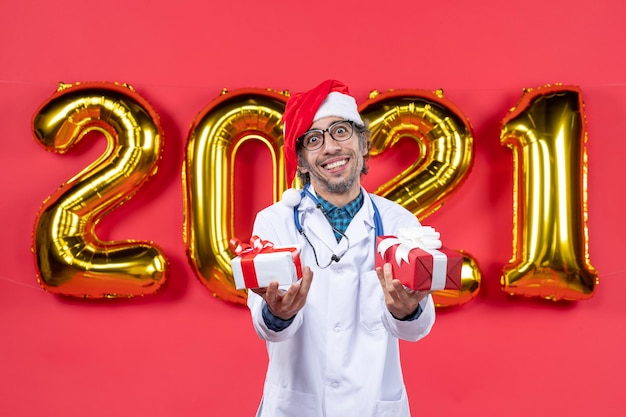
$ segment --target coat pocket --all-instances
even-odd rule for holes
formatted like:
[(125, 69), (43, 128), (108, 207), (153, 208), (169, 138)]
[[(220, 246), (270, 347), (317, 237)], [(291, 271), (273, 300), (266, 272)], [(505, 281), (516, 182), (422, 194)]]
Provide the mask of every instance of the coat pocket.
[(375, 408), (375, 417), (409, 417), (409, 412), (408, 401), (405, 394), (402, 399), (395, 401), (377, 401)]
[(265, 390), (260, 412), (257, 415), (261, 417), (290, 417), (294, 416), (303, 417), (318, 417), (322, 415), (321, 404), (317, 395), (294, 391), (270, 384), (266, 383)]

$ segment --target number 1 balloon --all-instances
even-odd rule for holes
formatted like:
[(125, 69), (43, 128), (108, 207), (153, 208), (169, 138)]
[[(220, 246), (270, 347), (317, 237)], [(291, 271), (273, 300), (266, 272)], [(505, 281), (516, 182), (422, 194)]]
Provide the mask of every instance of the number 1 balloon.
[(587, 218), (587, 157), (585, 145), (587, 137), (584, 105), (579, 87), (549, 86), (525, 90), (520, 103), (512, 109), (502, 122), (501, 143), (513, 150), (514, 162), (514, 202), (513, 257), (504, 268), (501, 281), (504, 291), (514, 295), (520, 295), (558, 300), (572, 300), (587, 299), (593, 296), (598, 282), (597, 272), (590, 263), (588, 249)]

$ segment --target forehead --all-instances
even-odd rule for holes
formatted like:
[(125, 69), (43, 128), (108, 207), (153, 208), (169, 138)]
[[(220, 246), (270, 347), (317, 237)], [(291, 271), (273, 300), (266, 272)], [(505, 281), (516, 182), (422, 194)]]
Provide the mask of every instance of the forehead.
[(329, 116), (320, 119), (316, 121), (311, 125), (310, 129), (324, 129), (331, 125), (333, 123), (340, 120), (344, 120), (341, 117)]

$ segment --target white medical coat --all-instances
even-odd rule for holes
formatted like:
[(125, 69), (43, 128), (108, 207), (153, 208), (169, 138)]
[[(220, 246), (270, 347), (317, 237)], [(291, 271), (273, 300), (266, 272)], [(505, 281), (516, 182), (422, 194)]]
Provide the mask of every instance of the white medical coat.
[[(364, 204), (352, 221), (345, 233), (349, 240), (349, 249), (341, 260), (325, 269), (317, 268), (311, 247), (297, 231), (294, 222), (293, 208), (279, 202), (259, 212), (255, 221), (253, 234), (281, 246), (302, 244), (301, 263), (312, 268), (314, 275), (305, 306), (286, 329), (276, 332), (269, 329), (262, 318), (263, 299), (251, 291), (248, 292), (248, 302), (254, 327), (259, 337), (267, 342), (269, 361), (262, 401), (256, 416), (271, 417), (406, 417), (410, 415), (407, 395), (401, 370), (398, 339), (416, 341), (429, 334), (435, 318), (434, 304), (430, 294), (421, 303), (423, 311), (417, 320), (409, 321), (396, 320), (386, 308), (382, 289), (374, 269), (375, 249), (375, 235), (373, 199), (384, 223), (384, 235), (396, 235), (399, 228), (420, 225), (413, 214), (397, 204), (377, 196), (368, 194), (363, 190), (365, 194)], [(346, 246), (345, 237), (338, 243), (329, 222), (308, 196), (299, 205), (298, 214), (305, 232), (315, 249), (321, 266), (327, 264), (333, 253), (338, 254)]]

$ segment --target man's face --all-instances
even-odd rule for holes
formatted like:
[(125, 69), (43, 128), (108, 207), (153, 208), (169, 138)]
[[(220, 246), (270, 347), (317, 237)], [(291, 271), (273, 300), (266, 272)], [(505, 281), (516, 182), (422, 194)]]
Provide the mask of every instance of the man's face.
[[(363, 155), (367, 152), (360, 144), (361, 140), (355, 130), (350, 139), (343, 142), (338, 142), (331, 138), (328, 132), (324, 132), (324, 143), (322, 147), (313, 151), (302, 149), (302, 156), (300, 160), (300, 171), (309, 174), (311, 183), (316, 191), (320, 192), (322, 196), (326, 193), (357, 196), (360, 188), (360, 176), (364, 162)], [(325, 129), (333, 123), (343, 119), (335, 117), (327, 117), (314, 122), (310, 129)]]

